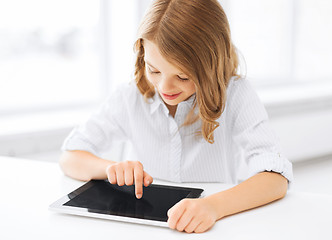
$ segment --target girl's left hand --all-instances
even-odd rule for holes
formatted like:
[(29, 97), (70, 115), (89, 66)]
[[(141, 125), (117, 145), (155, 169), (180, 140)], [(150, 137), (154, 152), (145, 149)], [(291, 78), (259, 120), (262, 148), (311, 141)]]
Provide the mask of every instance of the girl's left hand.
[(175, 229), (182, 232), (183, 231), (190, 233), (194, 232), (197, 233), (201, 233), (206, 231), (212, 227), (218, 219), (216, 210), (213, 207), (205, 198), (200, 199), (184, 199), (179, 202), (172, 207), (168, 212), (168, 224), (171, 229)]

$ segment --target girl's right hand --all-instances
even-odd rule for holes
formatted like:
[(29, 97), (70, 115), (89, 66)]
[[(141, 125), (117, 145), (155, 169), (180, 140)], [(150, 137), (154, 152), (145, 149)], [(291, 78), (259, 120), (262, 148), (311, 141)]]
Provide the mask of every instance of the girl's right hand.
[(124, 162), (118, 162), (108, 165), (106, 172), (108, 180), (112, 184), (117, 184), (120, 186), (127, 185), (131, 185), (135, 184), (135, 193), (137, 198), (140, 199), (143, 194), (143, 184), (147, 187), (153, 182), (153, 178), (143, 170), (143, 166), (141, 162), (137, 161), (126, 161)]

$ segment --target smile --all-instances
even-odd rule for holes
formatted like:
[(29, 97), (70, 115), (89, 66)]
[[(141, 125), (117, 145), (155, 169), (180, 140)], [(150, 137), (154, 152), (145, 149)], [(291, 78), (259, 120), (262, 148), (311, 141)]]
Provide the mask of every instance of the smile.
[(175, 94), (166, 94), (162, 93), (162, 95), (165, 99), (169, 100), (173, 100), (177, 98), (182, 92)]

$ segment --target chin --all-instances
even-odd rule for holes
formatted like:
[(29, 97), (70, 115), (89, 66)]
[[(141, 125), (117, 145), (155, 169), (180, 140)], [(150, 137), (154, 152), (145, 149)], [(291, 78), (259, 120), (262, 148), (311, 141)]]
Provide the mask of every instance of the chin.
[(178, 104), (182, 101), (173, 101), (165, 99), (162, 100), (168, 105), (173, 106), (179, 105)]

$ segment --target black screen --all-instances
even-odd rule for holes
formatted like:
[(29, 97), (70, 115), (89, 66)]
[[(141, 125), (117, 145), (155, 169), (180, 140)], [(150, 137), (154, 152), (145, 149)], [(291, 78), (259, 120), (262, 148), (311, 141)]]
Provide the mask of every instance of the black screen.
[(85, 208), (90, 212), (99, 213), (122, 216), (155, 220), (167, 222), (167, 211), (178, 202), (182, 199), (187, 197), (190, 192), (190, 189), (185, 189), (173, 187), (170, 188), (159, 185), (151, 185), (148, 187), (143, 187), (143, 196), (141, 199), (137, 199), (135, 195), (135, 186), (123, 186), (113, 185), (106, 181), (99, 180), (94, 180), (89, 182), (91, 186), (78, 194), (74, 192), (68, 195), (71, 200), (63, 205), (76, 207)]

